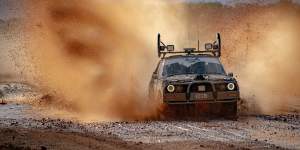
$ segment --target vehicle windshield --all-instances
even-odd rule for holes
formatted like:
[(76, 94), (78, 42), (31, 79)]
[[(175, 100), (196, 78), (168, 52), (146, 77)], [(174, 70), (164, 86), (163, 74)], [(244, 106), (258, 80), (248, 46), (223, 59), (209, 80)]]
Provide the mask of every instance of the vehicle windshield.
[(176, 58), (172, 58), (166, 59), (162, 75), (167, 77), (175, 75), (194, 74), (219, 74), (224, 75), (226, 74), (224, 69), (222, 65), (219, 60), (220, 59), (215, 58), (205, 57), (180, 57)]

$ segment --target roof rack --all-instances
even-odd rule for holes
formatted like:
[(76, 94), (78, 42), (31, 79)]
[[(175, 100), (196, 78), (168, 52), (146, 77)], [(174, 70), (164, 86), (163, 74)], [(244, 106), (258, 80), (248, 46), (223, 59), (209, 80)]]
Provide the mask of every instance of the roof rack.
[(215, 41), (212, 43), (206, 43), (205, 46), (205, 50), (200, 50), (199, 41), (198, 39), (198, 49), (194, 48), (184, 48), (183, 51), (175, 51), (175, 46), (173, 45), (167, 45), (162, 42), (160, 34), (158, 32), (157, 46), (158, 56), (160, 59), (161, 55), (163, 59), (167, 54), (185, 54), (189, 55), (193, 54), (206, 55), (210, 55), (214, 57), (221, 57), (221, 38), (220, 33), (217, 33), (216, 36), (216, 41)]

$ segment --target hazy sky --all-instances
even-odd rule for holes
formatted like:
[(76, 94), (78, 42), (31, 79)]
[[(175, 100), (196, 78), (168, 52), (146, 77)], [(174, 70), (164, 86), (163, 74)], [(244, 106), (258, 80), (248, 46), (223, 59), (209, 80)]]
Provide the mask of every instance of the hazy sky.
[(199, 3), (197, 2), (206, 3), (210, 3), (214, 2), (216, 3), (220, 3), (224, 5), (231, 5), (243, 3), (251, 3), (266, 4), (275, 3), (281, 1), (279, 0), (179, 0), (182, 1), (188, 2)]
[[(278, 2), (281, 0), (178, 0), (180, 1), (196, 3), (209, 3), (214, 2), (219, 3), (224, 5), (228, 5), (243, 4), (253, 4), (253, 3), (261, 5), (273, 4)], [(291, 1), (295, 3), (296, 3), (300, 4), (300, 0), (289, 0)], [(287, 0), (283, 0), (281, 1), (285, 1)]]
[[(20, 12), (22, 4), (21, 3), (25, 0), (0, 0), (0, 19), (5, 20), (9, 20), (7, 19), (19, 17), (21, 14)], [(171, 1), (192, 2), (193, 3), (207, 3), (214, 2), (219, 3), (224, 5), (233, 6), (237, 4), (244, 4), (255, 3), (261, 5), (273, 4), (278, 2), (281, 0), (168, 0)], [(300, 4), (300, 0), (291, 0), (292, 2)]]
[[(19, 10), (20, 10), (22, 5), (21, 3), (25, 0), (0, 0), (0, 19), (2, 19), (6, 20), (13, 17), (19, 17), (21, 14)], [(174, 1), (191, 2), (195, 3), (199, 2), (204, 3), (216, 2), (224, 5), (233, 6), (237, 4), (245, 4), (254, 3), (262, 5), (271, 4), (273, 4), (278, 2), (281, 0), (167, 0), (170, 1)], [(300, 4), (300, 0), (291, 0), (292, 2)], [(284, 1), (286, 0), (282, 0)]]
[(0, 19), (5, 20), (7, 20), (11, 18), (15, 18), (19, 17), (21, 13), (20, 14), (21, 4), (22, 0), (0, 0)]

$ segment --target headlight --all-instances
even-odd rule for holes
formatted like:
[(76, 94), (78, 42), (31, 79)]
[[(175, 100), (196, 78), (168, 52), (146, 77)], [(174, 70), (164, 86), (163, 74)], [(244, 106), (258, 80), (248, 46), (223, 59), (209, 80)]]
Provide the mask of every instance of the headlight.
[(231, 91), (233, 91), (235, 88), (235, 84), (234, 83), (231, 83), (227, 84), (227, 89)]
[(171, 93), (175, 91), (175, 86), (173, 85), (168, 85), (167, 87), (167, 91)]

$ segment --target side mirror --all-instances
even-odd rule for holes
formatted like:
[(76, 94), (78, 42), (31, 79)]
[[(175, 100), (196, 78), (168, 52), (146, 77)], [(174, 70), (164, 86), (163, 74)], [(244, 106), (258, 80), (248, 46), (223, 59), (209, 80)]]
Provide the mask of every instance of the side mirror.
[(228, 76), (233, 77), (234, 76), (232, 72), (228, 73)]

